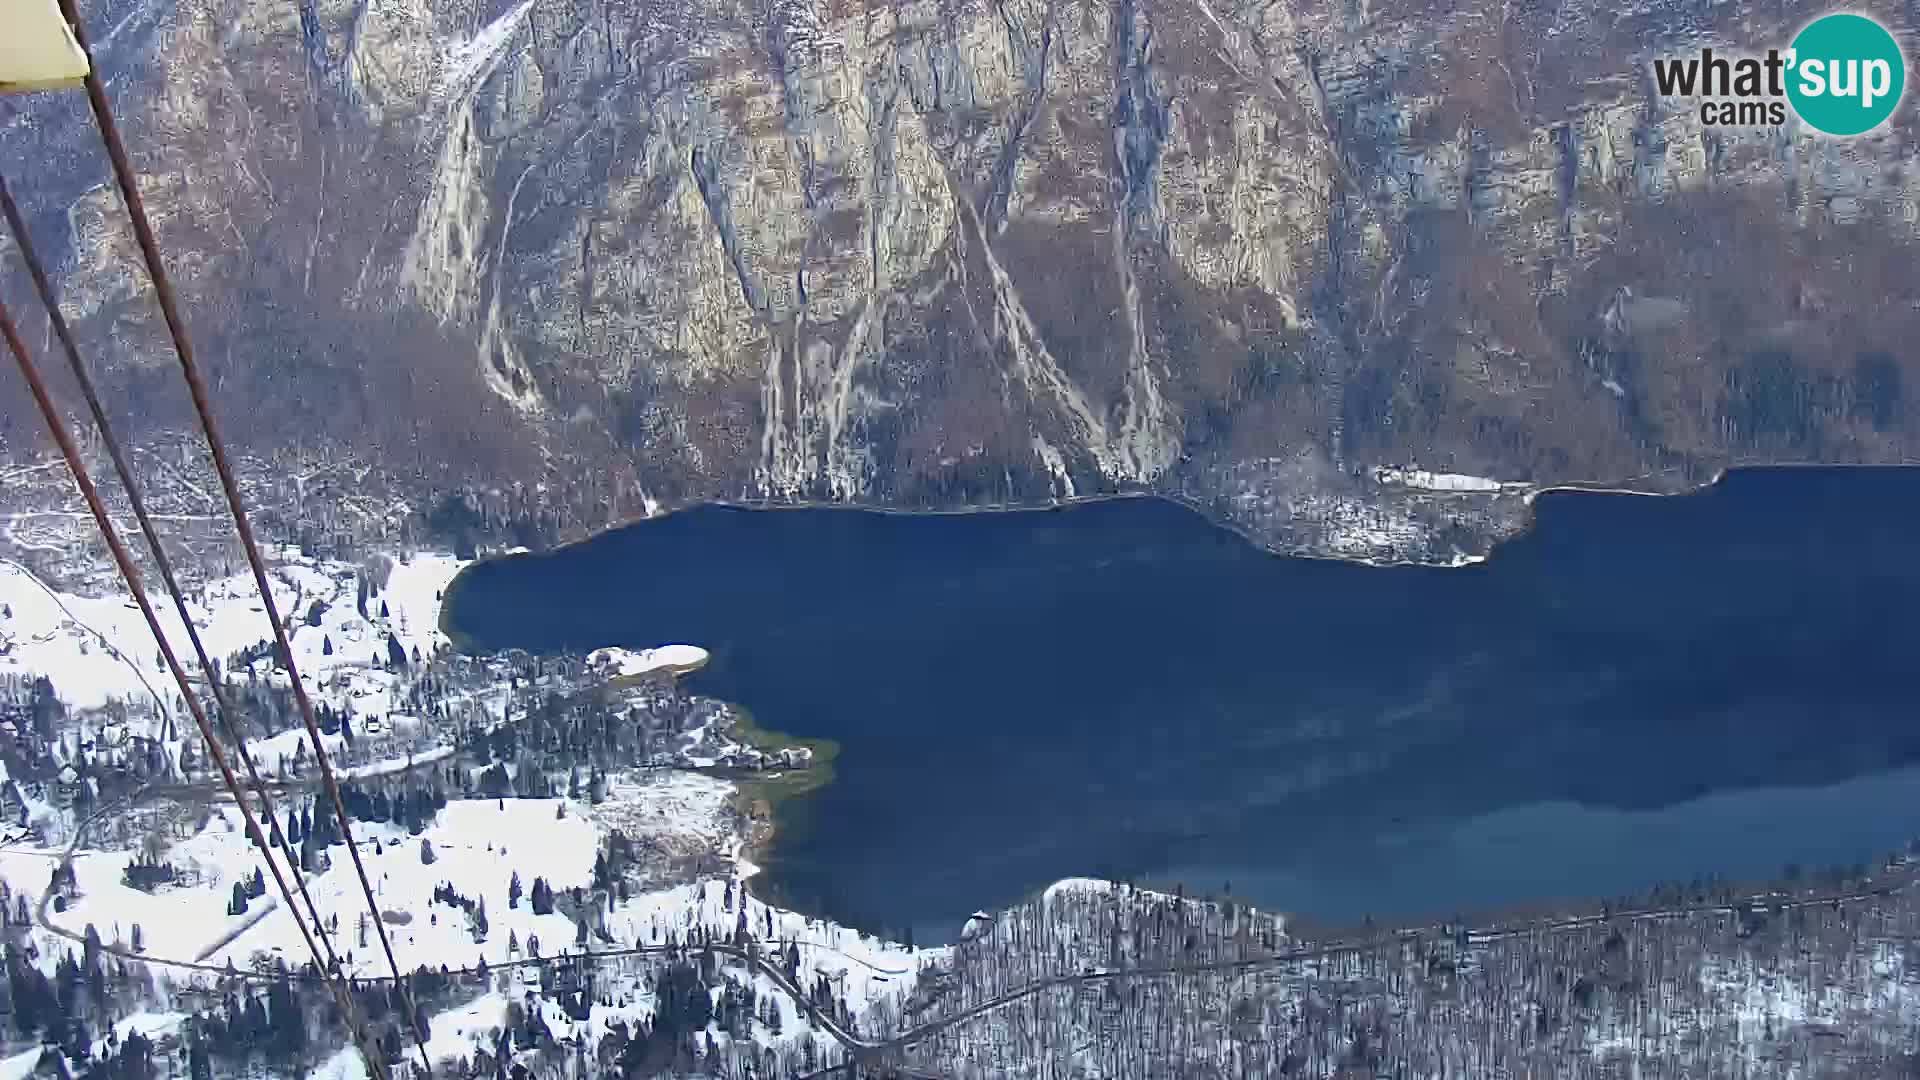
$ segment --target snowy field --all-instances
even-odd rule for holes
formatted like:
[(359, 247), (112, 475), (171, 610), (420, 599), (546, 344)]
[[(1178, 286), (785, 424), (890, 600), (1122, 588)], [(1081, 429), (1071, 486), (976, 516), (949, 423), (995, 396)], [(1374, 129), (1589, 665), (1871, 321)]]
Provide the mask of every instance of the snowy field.
[(603, 831), (619, 830), (631, 838), (650, 838), (660, 849), (683, 856), (713, 851), (737, 857), (742, 837), (731, 816), (731, 803), (736, 790), (733, 784), (697, 773), (672, 770), (650, 770), (646, 773), (610, 777), (604, 801), (586, 811)]
[[(449, 555), (416, 555), (406, 562), (394, 562), (386, 587), (369, 597), (367, 619), (356, 611), (355, 564), (311, 560), (283, 552), (273, 570), (274, 599), (283, 618), (290, 620), (297, 665), (310, 692), (341, 709), (369, 717), (394, 710), (398, 677), (373, 666), (387, 657), (390, 634), (410, 656), (416, 648), (424, 658), (451, 646), (438, 627), (442, 592), (465, 564)], [(127, 594), (87, 597), (52, 591), (15, 563), (0, 563), (0, 672), (47, 676), (70, 708), (97, 708), (113, 698), (171, 709), (179, 697), (138, 606)], [(272, 632), (250, 573), (214, 581), (188, 601), (193, 621), (212, 658), (223, 663), (229, 655), (269, 640)], [(150, 598), (163, 629), (190, 675), (199, 675), (176, 611), (164, 594)], [(316, 603), (323, 606), (317, 626), (307, 625)]]
[[(589, 880), (599, 837), (593, 825), (577, 816), (556, 820), (557, 800), (512, 800), (499, 804), (475, 801), (450, 803), (421, 837), (391, 824), (358, 822), (354, 827), (381, 910), (387, 913), (396, 958), (408, 971), (423, 964), (466, 967), (484, 958), (492, 965), (509, 959), (509, 932), (523, 943), (535, 934), (557, 946), (573, 941), (573, 925), (562, 915), (533, 916), (524, 896), (517, 910), (509, 908), (507, 893), (511, 874), (518, 869), (525, 889), (540, 875), (560, 889)], [(145, 954), (154, 959), (246, 967), (278, 957), (295, 966), (308, 958), (303, 940), (272, 886), (241, 915), (227, 915), (226, 903), (235, 882), (250, 880), (266, 863), (245, 837), (237, 811), (219, 807), (201, 832), (167, 850), (165, 857), (193, 877), (190, 884), (146, 892), (123, 885), (121, 875), (133, 851), (81, 851), (72, 859), (79, 893), (64, 912), (46, 913), (52, 926), (79, 935), (92, 924), (107, 944), (130, 945), (135, 924), (142, 926)], [(340, 918), (333, 944), (352, 971), (368, 975), (386, 975), (385, 962), (370, 926), (362, 935), (358, 923), (366, 908), (346, 850), (335, 847), (330, 869), (305, 879), (323, 919)], [(15, 847), (0, 852), (0, 874), (14, 890), (38, 897), (60, 852)], [(435, 886), (450, 881), (468, 897), (485, 900), (493, 935), (477, 944), (460, 909), (429, 903)], [(437, 860), (429, 866), (421, 862), (421, 841), (431, 844)]]
[[(402, 968), (494, 966), (531, 957), (535, 938), (546, 956), (574, 947), (575, 924), (561, 914), (535, 916), (525, 895), (515, 907), (508, 893), (515, 873), (526, 893), (542, 877), (557, 891), (591, 885), (596, 854), (615, 827), (634, 840), (659, 839), (710, 850), (737, 850), (738, 838), (729, 818), (730, 785), (695, 774), (664, 771), (651, 780), (618, 782), (600, 807), (561, 799), (455, 800), (417, 837), (396, 824), (356, 822), (355, 833)], [(248, 881), (267, 864), (247, 840), (237, 810), (218, 806), (203, 829), (167, 849), (164, 857), (190, 876), (192, 884), (145, 892), (122, 885), (121, 874), (135, 852), (80, 850), (73, 860), (79, 895), (63, 912), (47, 912), (51, 925), (77, 935), (93, 924), (107, 943), (131, 943), (133, 925), (140, 924), (146, 955), (159, 959), (244, 967), (277, 956), (295, 966), (307, 956), (297, 928), (283, 907), (258, 917), (278, 896), (272, 887), (242, 915), (226, 915), (225, 904), (235, 881)], [(683, 937), (695, 925), (732, 934), (738, 913), (721, 909), (722, 880), (632, 896), (609, 913), (606, 926), (617, 945), (658, 944), (668, 933)], [(359, 935), (356, 920), (366, 908), (345, 849), (335, 847), (330, 869), (305, 878), (323, 919), (340, 916), (336, 945), (351, 970), (363, 975), (385, 975), (385, 961), (372, 934)], [(910, 970), (908, 953), (859, 934), (748, 900), (749, 913), (761, 937), (770, 911), (778, 937), (818, 941), (823, 958), (844, 953), (865, 966), (848, 974), (854, 985), (865, 986), (862, 969)], [(16, 891), (38, 897), (60, 852), (54, 848), (0, 848), (0, 876)], [(478, 942), (461, 909), (431, 902), (433, 890), (444, 882), (485, 907), (490, 932)], [(422, 862), (422, 844), (431, 846), (433, 862)], [(736, 862), (736, 879), (750, 870)]]
[[(558, 892), (591, 886), (596, 855), (613, 827), (637, 839), (664, 836), (673, 842), (739, 846), (728, 817), (729, 784), (692, 774), (664, 772), (651, 781), (623, 780), (599, 807), (558, 799), (469, 800), (450, 802), (418, 837), (389, 824), (356, 823), (356, 832), (400, 968), (502, 966), (578, 951), (575, 925), (564, 913), (534, 914), (530, 894), (535, 878), (543, 878)], [(308, 957), (298, 929), (271, 887), (241, 915), (227, 914), (226, 897), (266, 864), (244, 836), (235, 810), (214, 809), (205, 827), (167, 850), (165, 857), (188, 874), (192, 883), (144, 893), (121, 883), (130, 851), (80, 851), (73, 860), (78, 892), (65, 911), (46, 913), (51, 926), (77, 936), (93, 926), (106, 944), (130, 948), (138, 925), (145, 955), (155, 959), (262, 969), (279, 959), (296, 966)], [(914, 950), (760, 902), (743, 888), (751, 867), (735, 861), (730, 875), (614, 899), (589, 947), (596, 953), (686, 941), (696, 928), (723, 940), (744, 923), (760, 940), (795, 941), (805, 983), (824, 977), (844, 998), (857, 1025), (907, 996), (921, 965), (947, 957), (944, 949)], [(368, 977), (388, 974), (345, 850), (334, 847), (329, 870), (305, 879), (324, 921), (339, 920), (331, 941), (349, 970)], [(482, 1037), (501, 1026), (508, 999), (521, 1000), (530, 977), (501, 974), (503, 988), (434, 1017), (431, 1051), (437, 1061), (469, 1056)], [(538, 1006), (555, 1034), (599, 1034), (611, 1020), (650, 1017), (655, 1002), (638, 990), (596, 1010), (591, 1025), (577, 1025), (550, 1001)], [(0, 849), (0, 876), (16, 891), (38, 897), (60, 853), (50, 849)], [(811, 1038), (828, 1050), (828, 1034), (801, 1022), (798, 1008), (767, 976), (741, 968), (734, 974), (782, 1009), (784, 1039)], [(483, 906), (488, 926), (482, 940), (461, 908), (431, 900), (442, 883)], [(73, 943), (37, 928), (31, 932), (48, 970)], [(758, 1024), (753, 1038), (772, 1044), (783, 1036)], [(352, 1076), (359, 1063), (349, 1054), (332, 1063)], [(509, 892), (516, 873), (523, 889), (516, 905)], [(422, 844), (432, 847), (433, 862), (422, 861)], [(165, 1019), (143, 1013), (134, 1019), (152, 1023)], [(0, 1080), (13, 1062), (0, 1062)]]

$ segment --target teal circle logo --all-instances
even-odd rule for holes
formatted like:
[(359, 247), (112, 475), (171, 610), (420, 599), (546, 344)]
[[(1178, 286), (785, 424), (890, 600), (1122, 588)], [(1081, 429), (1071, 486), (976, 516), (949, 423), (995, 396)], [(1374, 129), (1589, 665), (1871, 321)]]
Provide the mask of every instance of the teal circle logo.
[(1870, 131), (1887, 121), (1902, 99), (1906, 71), (1904, 57), (1893, 35), (1877, 21), (1859, 14), (1841, 13), (1823, 16), (1804, 27), (1793, 41), (1789, 61), (1787, 93), (1792, 106), (1803, 122), (1823, 133), (1836, 136), (1856, 136)]

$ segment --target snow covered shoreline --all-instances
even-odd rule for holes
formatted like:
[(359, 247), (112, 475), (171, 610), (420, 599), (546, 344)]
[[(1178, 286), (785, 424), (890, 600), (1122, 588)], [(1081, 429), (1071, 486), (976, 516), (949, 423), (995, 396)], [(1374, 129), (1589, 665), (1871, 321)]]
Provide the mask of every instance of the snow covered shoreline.
[[(787, 500), (714, 499), (672, 504), (649, 503), (648, 512), (588, 530), (538, 554), (552, 555), (612, 533), (676, 514), (711, 508), (774, 512), (824, 510), (892, 516), (949, 517), (979, 514), (1036, 514), (1062, 511), (1085, 505), (1128, 500), (1161, 500), (1184, 508), (1216, 527), (1232, 532), (1253, 547), (1280, 557), (1348, 563), (1386, 569), (1406, 567), (1460, 568), (1489, 562), (1493, 550), (1514, 537), (1496, 536), (1487, 552), (1455, 553), (1443, 559), (1382, 555), (1366, 544), (1305, 547), (1277, 544), (1243, 522), (1221, 515), (1204, 502), (1182, 492), (1138, 490), (1062, 496), (1045, 501), (998, 503), (962, 507), (906, 509), (869, 503), (808, 499)], [(1363, 474), (1382, 489), (1396, 489), (1425, 497), (1512, 498), (1530, 508), (1541, 494), (1570, 492), (1648, 496), (1684, 496), (1714, 487), (1733, 469), (1721, 469), (1710, 480), (1675, 491), (1575, 483), (1540, 484), (1529, 481), (1510, 481), (1403, 466), (1374, 466)], [(475, 561), (534, 555), (523, 547), (487, 553)], [(1753, 469), (1801, 467), (1789, 465), (1738, 466)], [(1910, 465), (1860, 465), (1864, 468), (1902, 468)], [(1514, 536), (1531, 529), (1530, 522)]]

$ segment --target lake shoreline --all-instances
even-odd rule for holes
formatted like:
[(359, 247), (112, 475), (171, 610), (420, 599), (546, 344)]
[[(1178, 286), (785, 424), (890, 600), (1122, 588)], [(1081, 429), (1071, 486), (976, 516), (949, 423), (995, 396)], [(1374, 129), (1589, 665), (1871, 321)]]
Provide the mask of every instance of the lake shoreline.
[[(1278, 557), (1309, 559), (1382, 567), (1417, 566), (1449, 569), (1470, 563), (1407, 559), (1381, 559), (1277, 547), (1257, 539), (1249, 528), (1218, 517), (1201, 502), (1178, 491), (1133, 489), (1042, 500), (949, 507), (913, 508), (866, 502), (817, 499), (702, 499), (661, 506), (653, 512), (598, 526), (582, 535), (538, 551), (520, 548), (477, 556), (470, 565), (561, 553), (623, 530), (678, 515), (708, 509), (728, 509), (758, 511), (841, 511), (876, 515), (933, 518), (958, 516), (1041, 514), (1118, 501), (1160, 500), (1190, 511), (1213, 526), (1235, 534), (1256, 549)], [(1675, 491), (1581, 484), (1519, 485), (1498, 495), (1519, 498), (1528, 505), (1540, 494), (1558, 492), (1668, 496), (1693, 494), (1718, 483), (1728, 470), (1723, 469), (1707, 483)], [(1479, 492), (1450, 493), (1432, 492), (1435, 497), (1456, 494), (1462, 497), (1482, 496)], [(1495, 548), (1509, 538), (1494, 541)], [(1891, 469), (1916, 466), (1893, 465)]]
[[(1281, 549), (1257, 539), (1247, 527), (1219, 518), (1199, 501), (1176, 491), (1134, 489), (1040, 500), (950, 507), (912, 508), (875, 503), (824, 499), (700, 499), (660, 505), (656, 511), (598, 526), (580, 536), (537, 551), (523, 548), (479, 555), (462, 568), (461, 575), (473, 566), (526, 557), (554, 555), (636, 526), (704, 509), (732, 509), (757, 511), (841, 511), (888, 516), (937, 518), (955, 516), (1040, 514), (1117, 501), (1158, 500), (1189, 510), (1212, 526), (1237, 535), (1255, 549), (1277, 557), (1387, 568), (1419, 567), (1435, 569), (1454, 569), (1486, 563), (1495, 551), (1532, 531), (1534, 523), (1492, 541), (1488, 553), (1454, 561), (1360, 557), (1299, 549)], [(1517, 482), (1500, 492), (1427, 492), (1436, 497), (1515, 497), (1531, 508), (1542, 495), (1571, 494), (1680, 498), (1702, 494), (1721, 485), (1730, 474), (1795, 470), (1920, 470), (1920, 461), (1904, 462), (1775, 462), (1735, 463), (1722, 466), (1706, 481), (1673, 489), (1631, 486), (1631, 482), (1561, 482), (1540, 484)], [(449, 593), (461, 581), (458, 575), (448, 586)], [(467, 651), (456, 638), (456, 648)]]
[[(761, 727), (751, 712), (737, 703), (728, 703), (736, 717), (729, 733), (742, 744), (771, 754), (797, 747), (806, 749), (811, 756), (803, 768), (782, 770), (774, 775), (729, 769), (701, 770), (734, 786), (734, 807), (743, 822), (741, 857), (756, 870), (768, 860), (780, 831), (780, 808), (787, 803), (830, 785), (836, 777), (835, 764), (841, 747), (831, 739), (800, 737)], [(754, 873), (748, 881), (761, 875)]]
[[(1554, 500), (1554, 512), (1543, 518), (1535, 511), (1526, 525), (1496, 547), (1516, 549), (1495, 567), (1510, 567), (1513, 573), (1461, 578), (1452, 575), (1331, 574), (1300, 564), (1350, 562), (1386, 569), (1396, 566), (1448, 568), (1444, 563), (1405, 563), (1296, 554), (1289, 558), (1263, 560), (1273, 549), (1251, 542), (1244, 532), (1222, 524), (1182, 499), (1146, 492), (1105, 494), (1035, 506), (957, 508), (932, 512), (834, 503), (708, 503), (701, 506), (860, 512), (860, 518), (1017, 517), (1084, 504), (1157, 499), (1181, 507), (1187, 514), (1147, 509), (1145, 521), (1153, 524), (1137, 537), (1129, 524), (1135, 511), (1093, 514), (1056, 525), (1052, 522), (1008, 521), (956, 529), (949, 544), (946, 531), (841, 520), (838, 514), (821, 529), (786, 519), (768, 525), (747, 515), (722, 515), (657, 534), (634, 532), (634, 546), (612, 545), (587, 563), (596, 568), (583, 578), (578, 569), (545, 559), (515, 564), (510, 576), (573, 591), (528, 593), (553, 597), (554, 612), (573, 611), (576, 604), (597, 604), (597, 591), (612, 577), (663, 606), (658, 616), (583, 630), (572, 621), (569, 638), (629, 633), (633, 641), (664, 632), (676, 640), (699, 640), (700, 633), (743, 650), (744, 667), (723, 664), (718, 672), (695, 675), (710, 696), (780, 715), (791, 725), (827, 731), (851, 744), (859, 742), (862, 779), (874, 768), (883, 781), (858, 783), (852, 792), (818, 797), (854, 779), (836, 776), (830, 758), (824, 764), (771, 777), (742, 775), (733, 769), (724, 778), (740, 786), (736, 806), (749, 826), (744, 860), (769, 862), (756, 893), (818, 898), (810, 908), (850, 925), (890, 924), (938, 911), (955, 898), (993, 904), (1023, 877), (1030, 888), (1061, 874), (1089, 870), (1074, 846), (1106, 838), (1108, 845), (1124, 843), (1108, 835), (1129, 828), (1136, 811), (1112, 793), (1113, 785), (1096, 781), (1090, 800), (1073, 804), (1095, 808), (1096, 815), (1077, 826), (1079, 810), (1064, 806), (1066, 817), (1041, 810), (1057, 802), (1042, 774), (1074, 727), (1046, 727), (1030, 754), (1017, 709), (996, 717), (1009, 702), (1052, 701), (1061, 696), (1044, 690), (1061, 681), (1030, 665), (1022, 666), (1004, 688), (981, 694), (978, 678), (951, 683), (944, 675), (927, 679), (944, 668), (921, 663), (951, 642), (962, 649), (1004, 645), (1021, 656), (1050, 656), (1063, 646), (1084, 672), (1104, 671), (1111, 657), (1139, 648), (1139, 639), (1124, 639), (1124, 627), (1177, 625), (1198, 615), (1215, 624), (1210, 628), (1196, 626), (1209, 648), (1208, 660), (1242, 673), (1264, 671), (1277, 660), (1298, 669), (1284, 682), (1254, 674), (1251, 693), (1246, 685), (1205, 686), (1175, 692), (1153, 672), (1177, 665), (1154, 647), (1163, 662), (1135, 666), (1130, 675), (1147, 681), (1172, 709), (1216, 701), (1260, 730), (1267, 715), (1279, 722), (1268, 735), (1273, 741), (1295, 739), (1284, 717), (1291, 705), (1336, 708), (1331, 702), (1346, 701), (1351, 715), (1328, 713), (1339, 724), (1360, 724), (1400, 715), (1412, 718), (1437, 707), (1444, 718), (1453, 718), (1456, 701), (1482, 694), (1495, 712), (1471, 711), (1476, 718), (1443, 753), (1472, 755), (1454, 765), (1469, 781), (1435, 781), (1433, 794), (1410, 795), (1404, 813), (1414, 815), (1483, 815), (1505, 806), (1551, 801), (1614, 808), (1613, 792), (1599, 790), (1598, 774), (1618, 775), (1622, 799), (1645, 799), (1647, 807), (1687, 804), (1699, 792), (1787, 784), (1783, 769), (1766, 763), (1794, 746), (1789, 730), (1796, 722), (1776, 721), (1772, 728), (1744, 729), (1742, 743), (1767, 743), (1766, 753), (1689, 755), (1683, 747), (1721, 745), (1706, 738), (1715, 722), (1717, 701), (1737, 702), (1744, 691), (1725, 663), (1747, 663), (1737, 676), (1743, 683), (1767, 684), (1782, 669), (1750, 666), (1772, 655), (1769, 640), (1725, 633), (1692, 616), (1717, 604), (1751, 605), (1756, 615), (1774, 611), (1770, 582), (1794, 580), (1796, 567), (1805, 566), (1804, 546), (1812, 536), (1793, 541), (1804, 530), (1795, 522), (1801, 491), (1813, 492), (1829, 528), (1849, 529), (1848, 521), (1868, 525), (1860, 540), (1826, 544), (1831, 549), (1822, 559), (1842, 595), (1852, 595), (1853, 584), (1873, 564), (1899, 588), (1911, 577), (1886, 561), (1887, 544), (1873, 539), (1900, 515), (1888, 515), (1879, 481), (1838, 479), (1838, 473), (1861, 470), (1915, 472), (1910, 464), (1745, 466), (1720, 470), (1707, 482), (1682, 491), (1555, 484), (1504, 497), (1523, 497), (1530, 506), (1542, 494), (1699, 494), (1720, 486), (1734, 472), (1772, 476), (1818, 469), (1837, 477), (1736, 485), (1731, 495), (1674, 514), (1674, 528), (1662, 525), (1668, 517), (1607, 500)], [(1057, 595), (1051, 585), (1044, 586), (1048, 604), (1073, 606), (1036, 609), (1053, 613), (1076, 612), (1069, 634), (1036, 634), (1031, 641), (991, 612), (1022, 603), (1018, 595), (1044, 579), (1015, 576), (1004, 599), (998, 585), (984, 594), (974, 592), (991, 579), (969, 575), (1024, 565), (974, 557), (982, 538), (1042, 536), (1046, 546), (1062, 544), (1077, 534), (1088, 548), (1084, 563), (1073, 554), (1049, 555), (1035, 566), (1074, 573), (1076, 583)], [(987, 786), (999, 796), (967, 800), (966, 823), (941, 823), (931, 816), (954, 799), (956, 784), (940, 771), (925, 773), (896, 761), (902, 751), (894, 739), (878, 756), (868, 755), (864, 725), (887, 731), (884, 709), (897, 713), (903, 700), (927, 715), (911, 718), (913, 731), (927, 730), (925, 750), (909, 748), (910, 754), (982, 756), (1014, 766)], [(761, 565), (777, 551), (784, 560), (791, 544), (813, 545), (819, 537), (818, 555), (801, 556), (794, 565), (846, 577), (830, 591), (789, 591), (782, 578), (755, 579), (752, 588), (716, 593), (700, 584), (700, 574), (728, 573), (729, 559), (743, 567)], [(1178, 818), (1193, 813), (1222, 813), (1233, 792), (1259, 782), (1253, 762), (1243, 753), (1206, 765), (1221, 787), (1203, 792), (1177, 785), (1157, 791)], [(1850, 776), (1873, 761), (1908, 760), (1910, 748), (1864, 720), (1840, 729), (1832, 754), (1817, 754), (1816, 765)], [(1277, 862), (1298, 871), (1296, 883), (1312, 895), (1303, 910), (1369, 895), (1368, 889), (1399, 889), (1396, 870), (1328, 881), (1317, 863)], [(1349, 687), (1345, 661), (1362, 655), (1333, 640), (1360, 645), (1362, 639), (1382, 642), (1370, 647), (1376, 661), (1355, 660), (1356, 669), (1398, 665), (1434, 670), (1433, 681), (1386, 685), (1369, 675), (1349, 688), (1374, 688), (1341, 697), (1341, 687)], [(1653, 723), (1633, 724), (1598, 738), (1606, 716), (1630, 716), (1616, 707), (1637, 702), (1658, 704), (1658, 711), (1701, 718), (1701, 727), (1662, 734)], [(946, 627), (922, 616), (934, 610), (924, 605), (941, 593), (896, 593), (892, 580), (951, 590), (965, 581), (968, 599), (954, 613), (962, 619)], [(1720, 565), (1710, 557), (1721, 543), (1763, 538), (1761, 551), (1778, 566), (1768, 577), (1744, 578), (1749, 562)], [(1627, 744), (1645, 747), (1634, 759), (1673, 762), (1659, 769), (1562, 768), (1570, 752), (1582, 760)], [(1531, 708), (1561, 700), (1578, 710), (1560, 725), (1569, 735), (1515, 726), (1504, 741), (1488, 742)], [(968, 829), (1004, 832), (1012, 805), (1032, 806), (1034, 825), (1006, 834), (1017, 842), (998, 849), (990, 840), (969, 863)], [(1049, 715), (1069, 719), (1117, 707), (1113, 716), (1129, 721), (1135, 711), (1107, 694), (1089, 701), (1055, 702)], [(850, 682), (811, 677), (832, 668), (833, 649), (873, 656), (874, 667)], [(1277, 634), (1291, 654), (1259, 651), (1257, 656), (1220, 636), (1222, 626), (1244, 628), (1229, 634)], [(1411, 630), (1422, 618), (1443, 615), (1459, 624), (1460, 651)], [(1821, 606), (1812, 626), (1832, 626), (1834, 634), (1858, 633), (1859, 613)], [(1833, 686), (1822, 678), (1785, 688), (1787, 705), (1823, 700)], [(1531, 625), (1561, 637), (1544, 640), (1600, 644), (1598, 653), (1584, 648), (1538, 654)], [(752, 712), (742, 716), (739, 735), (770, 741), (768, 745), (808, 744), (761, 728)], [(893, 889), (898, 895), (875, 901), (872, 882), (881, 871), (897, 863), (905, 879)], [(898, 837), (906, 820), (930, 830), (921, 855), (906, 851)], [(1189, 771), (1201, 765), (1191, 754), (1173, 746), (1155, 768)], [(849, 561), (834, 554), (847, 536), (882, 546)], [(1513, 672), (1536, 680), (1537, 699), (1506, 693)], [(490, 640), (538, 649), (546, 646), (523, 632), (491, 633)], [(1112, 561), (1113, 544), (1141, 544), (1126, 551), (1151, 553), (1151, 562)], [(1160, 582), (1162, 574), (1195, 574), (1193, 582), (1207, 584), (1202, 593)], [(1499, 766), (1514, 744), (1536, 755), (1526, 767)], [(893, 596), (916, 597), (891, 615), (893, 629), (876, 632), (867, 617), (885, 623)], [(1363, 842), (1377, 823), (1349, 820), (1336, 826)], [(1241, 827), (1234, 815), (1194, 828), (1226, 835)], [(1450, 888), (1460, 888), (1484, 868), (1474, 866), (1463, 877), (1455, 869), (1440, 869)], [(1086, 588), (1119, 589), (1127, 603), (1110, 608)], [(1872, 650), (1860, 661), (1881, 688), (1885, 667)], [(687, 580), (677, 584), (639, 567), (683, 567)], [(1113, 641), (1120, 652), (1075, 650), (1076, 641)], [(1686, 655), (1717, 658), (1721, 665), (1669, 664), (1667, 658)], [(1384, 752), (1421, 729), (1409, 726), (1404, 734), (1382, 731)], [(1714, 865), (1721, 856), (1716, 843), (1698, 848), (1703, 865)], [(1522, 542), (1556, 521), (1570, 527), (1552, 530), (1542, 543)], [(1299, 629), (1331, 618), (1332, 637)], [(1092, 751), (1105, 769), (1122, 762), (1108, 760), (1095, 742), (1076, 753)], [(872, 806), (903, 806), (901, 821), (888, 814), (873, 815)], [(1256, 603), (1235, 594), (1243, 587), (1272, 594)], [(1611, 868), (1596, 867), (1588, 877), (1606, 888)], [(1209, 541), (1205, 529), (1237, 534), (1246, 545), (1243, 548), (1220, 534)], [(861, 582), (878, 575), (879, 590), (869, 599)], [(1536, 883), (1520, 884), (1517, 902), (1527, 903)], [(1292, 911), (1297, 905), (1264, 895), (1270, 907)], [(1238, 549), (1239, 555), (1200, 555), (1198, 562), (1184, 554)], [(868, 684), (892, 680), (900, 685), (876, 694)], [(1867, 564), (1854, 565), (1842, 549), (1869, 556)], [(1489, 610), (1472, 600), (1486, 582)], [(810, 798), (800, 818), (789, 817), (803, 796)], [(930, 578), (914, 561), (943, 568)], [(1669, 755), (1666, 759), (1644, 757), (1656, 745)], [(1155, 859), (1145, 848), (1129, 848), (1138, 859)], [(1295, 859), (1295, 844), (1273, 858)], [(962, 857), (944, 865), (934, 852)], [(1584, 739), (1577, 750), (1567, 741), (1574, 732)], [(1078, 774), (1070, 768), (1063, 781), (1071, 788)], [(1288, 769), (1313, 769), (1311, 757)], [(1044, 546), (1046, 552), (1074, 552), (1068, 547)], [(1859, 707), (1871, 711), (1881, 700), (1875, 697)], [(1418, 850), (1393, 857), (1406, 863)], [(805, 623), (784, 623), (804, 612)], [(1842, 671), (1852, 660), (1827, 666)], [(483, 634), (484, 620), (470, 624)], [(1893, 482), (1903, 490), (1911, 478)], [(1316, 700), (1316, 691), (1335, 693)]]

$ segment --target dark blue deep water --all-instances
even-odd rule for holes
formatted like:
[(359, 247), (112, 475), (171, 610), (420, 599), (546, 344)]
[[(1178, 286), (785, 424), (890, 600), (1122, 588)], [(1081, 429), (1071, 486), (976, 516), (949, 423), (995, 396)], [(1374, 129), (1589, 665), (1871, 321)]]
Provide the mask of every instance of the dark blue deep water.
[(849, 510), (698, 509), (631, 526), (551, 555), (510, 557), (470, 569), (449, 598), (449, 624), (478, 648), (551, 651), (692, 641), (715, 654), (693, 689), (747, 705), (764, 726), (842, 743), (836, 782), (787, 806), (762, 886), (796, 905), (860, 925), (947, 937), (970, 910), (1007, 903), (1058, 877), (1082, 874), (1176, 881), (1330, 919), (1403, 918), (1594, 894), (1621, 895), (1676, 877), (1770, 875), (1789, 861), (1815, 867), (1872, 858), (1920, 834), (1920, 470), (1797, 469), (1737, 472), (1704, 493), (1676, 498), (1567, 493), (1542, 496), (1535, 529), (1468, 569), (1382, 568), (1270, 556), (1174, 503), (1136, 498), (1032, 512), (910, 517)]

